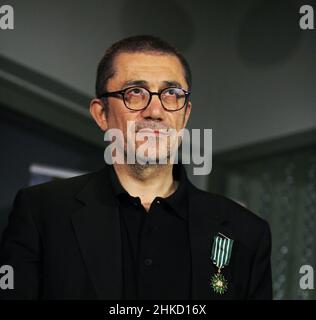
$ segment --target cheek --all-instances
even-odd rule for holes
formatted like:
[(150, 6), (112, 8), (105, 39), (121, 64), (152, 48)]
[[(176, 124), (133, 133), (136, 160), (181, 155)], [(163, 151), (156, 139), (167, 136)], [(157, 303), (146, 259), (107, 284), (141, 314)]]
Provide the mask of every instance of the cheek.
[(178, 115), (173, 119), (172, 120), (172, 127), (176, 128), (178, 130), (182, 129), (184, 125), (185, 119), (185, 113), (182, 113)]
[(108, 120), (109, 128), (114, 128), (122, 130), (125, 133), (127, 130), (127, 125), (128, 121), (135, 121), (135, 115), (132, 114), (128, 111), (122, 110), (118, 106), (115, 110), (113, 107), (111, 111), (110, 109), (108, 115)]

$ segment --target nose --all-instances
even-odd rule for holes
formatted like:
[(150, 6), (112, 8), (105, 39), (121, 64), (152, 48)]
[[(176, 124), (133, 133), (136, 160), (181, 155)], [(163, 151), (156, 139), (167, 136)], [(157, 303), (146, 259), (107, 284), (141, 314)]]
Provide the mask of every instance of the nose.
[(152, 98), (147, 108), (142, 111), (142, 115), (143, 117), (148, 119), (163, 120), (164, 116), (164, 110), (158, 95), (152, 95)]

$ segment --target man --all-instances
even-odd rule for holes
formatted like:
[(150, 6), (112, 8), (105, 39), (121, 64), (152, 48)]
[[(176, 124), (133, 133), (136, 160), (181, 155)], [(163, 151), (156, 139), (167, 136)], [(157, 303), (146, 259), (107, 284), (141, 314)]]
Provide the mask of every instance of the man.
[[(90, 108), (91, 115), (102, 130), (120, 129), (124, 137), (122, 147), (116, 149), (113, 155), (123, 155), (124, 163), (106, 164), (102, 170), (82, 176), (23, 189), (17, 195), (7, 228), (2, 238), (0, 265), (11, 265), (14, 270), (14, 290), (0, 290), (3, 298), (40, 299), (272, 299), (270, 258), (271, 244), (269, 227), (267, 223), (236, 203), (221, 196), (199, 190), (190, 183), (182, 166), (171, 162), (172, 151), (179, 141), (170, 139), (165, 148), (157, 149), (165, 140), (154, 140), (142, 155), (148, 159), (144, 162), (127, 163), (128, 148), (135, 153), (145, 142), (128, 139), (127, 122), (133, 121), (137, 133), (143, 131), (156, 138), (162, 136), (165, 129), (174, 129), (178, 132), (186, 126), (192, 107), (189, 97), (191, 86), (191, 75), (189, 66), (183, 56), (166, 42), (151, 36), (135, 36), (120, 41), (107, 50), (98, 67), (96, 86), (96, 98), (91, 101)], [(170, 160), (163, 164), (150, 163), (151, 157)], [(152, 157), (152, 149), (159, 150)]]

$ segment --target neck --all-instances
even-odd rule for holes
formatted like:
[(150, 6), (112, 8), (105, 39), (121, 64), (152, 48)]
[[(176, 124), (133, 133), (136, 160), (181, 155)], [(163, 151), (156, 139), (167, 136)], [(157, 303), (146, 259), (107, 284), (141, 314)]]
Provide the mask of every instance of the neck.
[(133, 165), (121, 164), (113, 164), (115, 171), (121, 184), (130, 195), (140, 197), (142, 204), (148, 212), (151, 202), (157, 197), (167, 197), (175, 191), (177, 187), (177, 182), (173, 180), (172, 170), (173, 168), (173, 164), (161, 165), (141, 165), (137, 164)]

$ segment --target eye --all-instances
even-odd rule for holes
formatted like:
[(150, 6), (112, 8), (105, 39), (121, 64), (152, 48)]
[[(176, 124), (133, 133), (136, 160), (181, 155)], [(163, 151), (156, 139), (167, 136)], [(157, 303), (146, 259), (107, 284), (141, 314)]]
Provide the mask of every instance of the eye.
[(177, 95), (178, 93), (176, 88), (168, 88), (170, 89), (166, 89), (164, 92), (164, 94), (169, 95)]
[(136, 88), (132, 88), (126, 92), (128, 93), (126, 94), (137, 96), (142, 95), (144, 92), (142, 88), (134, 87)]
[(168, 88), (166, 89), (165, 89), (163, 93), (165, 96), (180, 97), (184, 96), (184, 91), (182, 89), (178, 88)]

